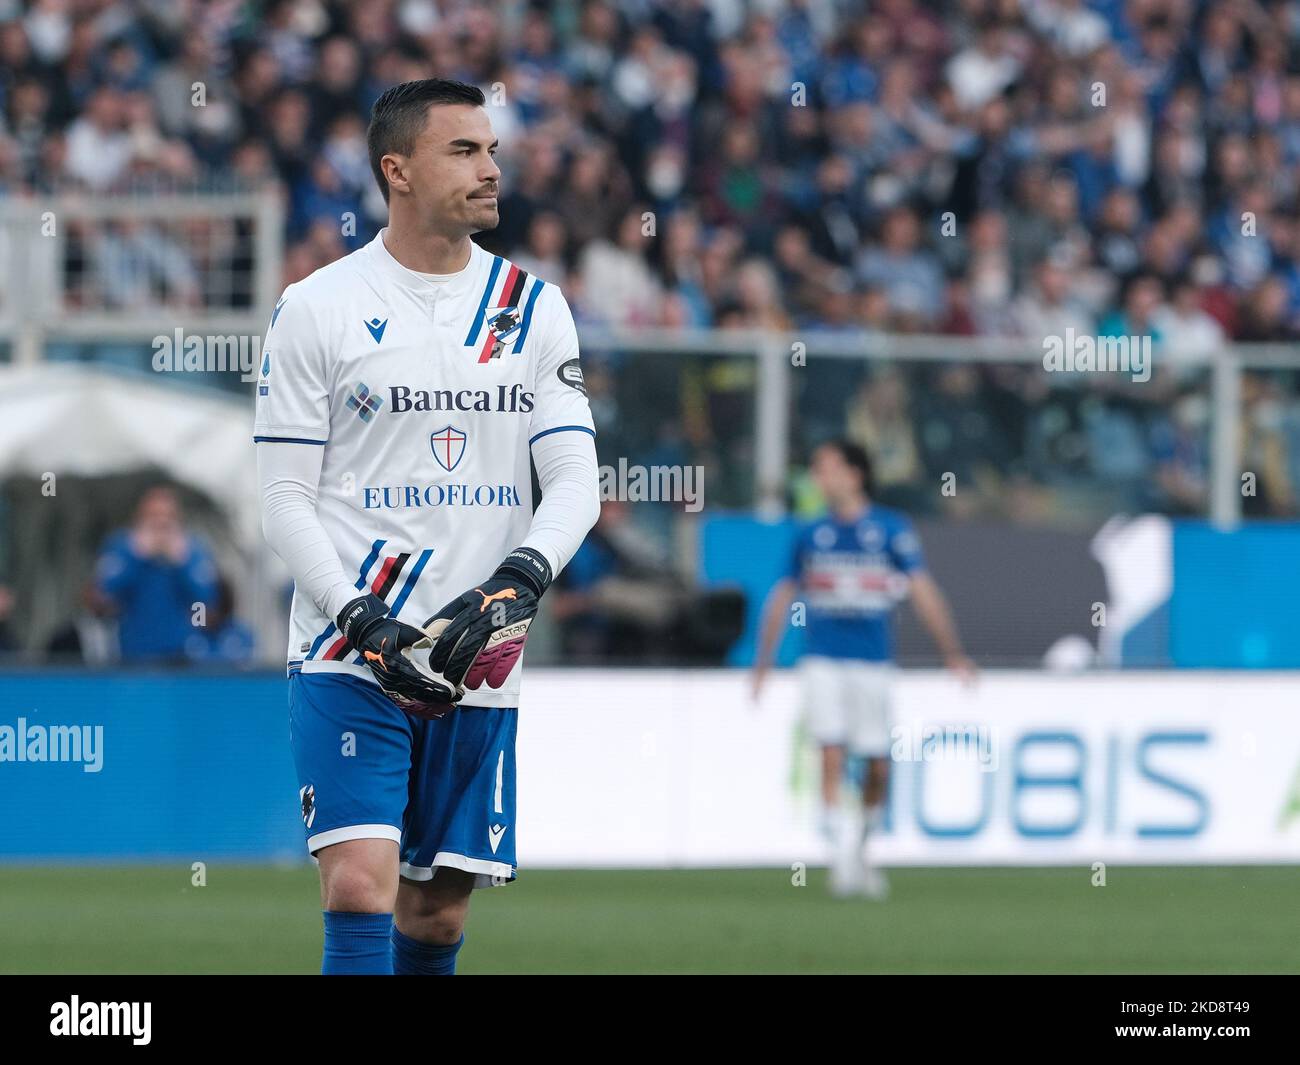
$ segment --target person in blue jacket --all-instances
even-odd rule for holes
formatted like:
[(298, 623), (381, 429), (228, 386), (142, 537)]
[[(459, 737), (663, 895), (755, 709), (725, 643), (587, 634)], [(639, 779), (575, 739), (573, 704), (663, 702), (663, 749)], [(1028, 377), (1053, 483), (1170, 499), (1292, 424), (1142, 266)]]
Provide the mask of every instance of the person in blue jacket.
[(99, 590), (115, 608), (118, 620), (120, 653), (123, 663), (160, 663), (184, 661), (186, 642), (203, 622), (217, 595), (217, 571), (209, 551), (199, 538), (186, 530), (177, 494), (171, 488), (159, 485), (148, 490), (138, 504), (132, 526), (109, 535), (97, 563), (96, 580)]

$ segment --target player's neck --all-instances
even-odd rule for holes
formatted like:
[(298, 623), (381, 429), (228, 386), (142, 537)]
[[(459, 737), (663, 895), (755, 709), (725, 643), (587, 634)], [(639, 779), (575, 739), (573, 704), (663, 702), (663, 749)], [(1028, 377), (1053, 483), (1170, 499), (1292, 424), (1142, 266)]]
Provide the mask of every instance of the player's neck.
[(420, 273), (445, 275), (456, 273), (465, 268), (469, 261), (471, 252), (471, 242), (468, 234), (455, 239), (432, 231), (423, 231), (411, 226), (394, 226), (391, 221), (382, 238), (386, 249), (397, 262), (408, 269)]
[(850, 500), (842, 501), (831, 508), (833, 514), (839, 522), (849, 523), (861, 518), (868, 510), (870, 506), (870, 500), (865, 496), (860, 496)]

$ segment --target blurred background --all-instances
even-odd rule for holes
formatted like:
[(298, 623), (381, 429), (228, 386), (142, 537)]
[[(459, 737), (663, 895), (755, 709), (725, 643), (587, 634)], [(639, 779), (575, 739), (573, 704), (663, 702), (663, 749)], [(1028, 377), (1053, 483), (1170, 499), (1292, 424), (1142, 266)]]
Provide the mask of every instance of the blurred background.
[[(387, 220), (364, 146), (369, 105), (390, 84), (437, 74), (482, 86), (502, 149), (502, 224), (476, 241), (563, 289), (577, 320), (602, 467), (698, 471), (699, 499), (647, 501), (612, 492), (588, 541), (544, 602), (521, 727), (521, 884), (480, 903), (496, 913), (476, 966), (596, 969), (918, 969), (1299, 968), (1292, 906), (1300, 844), (1300, 629), (1292, 622), (1300, 584), (1300, 4), (1286, 0), (630, 0), (619, 2), (0, 0), (0, 722), (103, 725), (103, 765), (2, 764), (1, 884), (17, 922), (0, 935), (0, 966), (12, 969), (312, 970), (315, 917), (286, 739), (283, 657), (290, 583), (260, 534), (250, 421), (261, 341), (281, 289), (368, 242)], [(757, 706), (745, 686), (758, 615), (799, 522), (822, 510), (805, 468), (812, 448), (833, 436), (861, 442), (875, 459), (880, 501), (914, 515), (930, 565), (985, 676), (971, 692), (931, 671), (938, 658), (906, 606), (899, 613), (899, 719), (910, 728), (987, 726), (996, 737), (997, 767), (899, 764), (881, 856), (902, 866), (890, 918), (795, 891), (789, 869), (823, 862), (810, 822), (816, 778), (794, 678), (783, 674)], [(170, 914), (179, 954), (92, 930), (59, 938), (68, 910), (96, 914), (65, 868), (100, 865), (101, 904)], [(1151, 376), (1045, 369), (1044, 340), (1067, 335), (1149, 342)], [(590, 942), (588, 895), (630, 907), (655, 897), (664, 927), (613, 921)], [(257, 933), (229, 943), (239, 893), (286, 900)], [(123, 591), (145, 560), (171, 610)], [(599, 789), (612, 824), (593, 834), (577, 779)], [(191, 862), (227, 869), (225, 897), (191, 884)], [(1095, 864), (1149, 867), (1101, 891)], [(545, 935), (573, 921), (567, 954)], [(251, 948), (287, 936), (274, 959)], [(799, 655), (792, 628), (778, 662)]]

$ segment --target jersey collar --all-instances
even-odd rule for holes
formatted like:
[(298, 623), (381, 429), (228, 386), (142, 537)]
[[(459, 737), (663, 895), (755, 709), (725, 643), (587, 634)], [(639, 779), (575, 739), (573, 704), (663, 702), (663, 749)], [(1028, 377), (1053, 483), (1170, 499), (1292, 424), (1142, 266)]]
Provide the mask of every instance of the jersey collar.
[(474, 289), (480, 276), (484, 260), (487, 254), (472, 241), (470, 258), (465, 267), (449, 280), (435, 286), (405, 267), (394, 258), (383, 242), (383, 237), (387, 230), (386, 226), (375, 236), (366, 249), (376, 268), (388, 281), (418, 296), (427, 296), (435, 292), (456, 297), (467, 293)]

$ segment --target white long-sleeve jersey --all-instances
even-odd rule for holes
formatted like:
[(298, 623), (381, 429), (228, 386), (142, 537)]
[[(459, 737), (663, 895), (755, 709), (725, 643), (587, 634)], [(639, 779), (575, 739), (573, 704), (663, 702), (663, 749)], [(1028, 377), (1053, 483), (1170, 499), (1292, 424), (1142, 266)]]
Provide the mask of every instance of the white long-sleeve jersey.
[[(387, 600), (392, 615), (419, 626), (450, 599), (485, 579), (510, 550), (522, 544), (541, 550), (557, 575), (596, 519), (598, 504), (593, 425), (578, 360), (578, 344), (571, 314), (558, 289), (474, 245), (466, 268), (435, 283), (393, 260), (380, 233), (370, 244), (286, 289), (271, 320), (257, 386), (255, 427), (267, 538), (295, 577), (288, 654), (289, 671), (344, 672), (372, 681), (369, 669), (338, 633), (333, 619), (346, 601), (369, 590)], [(500, 688), (466, 692), (465, 705), (517, 706), (522, 659)], [(543, 503), (533, 515), (530, 452), (542, 487)]]

